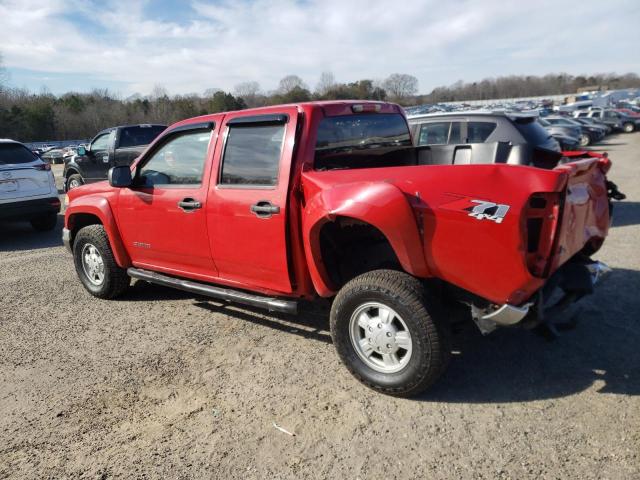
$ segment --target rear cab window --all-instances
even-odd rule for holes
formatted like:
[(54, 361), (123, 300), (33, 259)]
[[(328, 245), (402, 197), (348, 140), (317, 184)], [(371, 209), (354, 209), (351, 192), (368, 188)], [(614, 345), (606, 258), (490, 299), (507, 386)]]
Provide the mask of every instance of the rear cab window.
[(403, 115), (395, 113), (364, 113), (349, 115), (326, 117), (321, 120), (317, 134), (314, 167), (317, 170), (372, 168), (411, 165), (414, 161), (411, 138), (408, 126)]
[(0, 165), (24, 164), (33, 162), (39, 159), (39, 158), (27, 148), (21, 144), (17, 143), (0, 143)]
[(158, 135), (164, 131), (166, 127), (154, 125), (139, 125), (141, 126), (126, 127), (121, 130), (119, 141), (118, 148), (127, 148), (150, 144)]

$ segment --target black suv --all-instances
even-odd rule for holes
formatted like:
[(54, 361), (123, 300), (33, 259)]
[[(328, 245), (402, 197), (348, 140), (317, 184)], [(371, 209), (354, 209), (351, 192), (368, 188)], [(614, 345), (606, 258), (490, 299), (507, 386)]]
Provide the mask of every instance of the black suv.
[(553, 168), (562, 156), (559, 144), (537, 121), (537, 115), (530, 114), (478, 111), (469, 111), (407, 116), (412, 133), (414, 144), (421, 151), (420, 155), (423, 163), (436, 164), (504, 163), (536, 166), (546, 168)]

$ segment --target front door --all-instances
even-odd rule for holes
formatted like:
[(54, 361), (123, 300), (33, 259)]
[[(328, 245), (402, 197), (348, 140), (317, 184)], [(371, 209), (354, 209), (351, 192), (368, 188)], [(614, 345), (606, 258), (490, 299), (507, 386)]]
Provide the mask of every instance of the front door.
[(213, 179), (207, 211), (210, 238), (214, 259), (221, 278), (240, 287), (288, 293), (292, 291), (287, 252), (287, 205), (290, 171), (297, 119), (297, 109), (292, 107), (273, 109), (274, 114), (250, 115), (240, 112), (227, 115), (220, 131), (224, 133), (224, 142), (218, 142), (215, 158), (219, 159), (216, 170), (217, 178)]
[(135, 266), (206, 280), (215, 277), (217, 273), (211, 255), (206, 224), (207, 188), (209, 180), (209, 148), (213, 151), (215, 143), (210, 124), (201, 124), (196, 128), (170, 133), (161, 141), (137, 164), (133, 187), (121, 190), (117, 210), (117, 215), (120, 229)]
[(90, 145), (89, 150), (86, 155), (82, 157), (78, 157), (77, 161), (81, 165), (84, 180), (88, 183), (105, 179), (107, 172), (110, 167), (110, 149), (115, 139), (115, 130), (100, 135), (93, 139)]

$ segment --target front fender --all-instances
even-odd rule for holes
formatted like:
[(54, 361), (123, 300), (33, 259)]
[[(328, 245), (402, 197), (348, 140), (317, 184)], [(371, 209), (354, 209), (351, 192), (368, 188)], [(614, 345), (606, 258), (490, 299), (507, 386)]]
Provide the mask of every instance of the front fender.
[(89, 195), (74, 198), (65, 211), (65, 227), (72, 232), (72, 240), (75, 235), (74, 226), (74, 221), (80, 214), (89, 215), (93, 215), (99, 219), (105, 230), (117, 264), (122, 268), (127, 268), (132, 265), (131, 260), (124, 246), (110, 205), (108, 199), (103, 196)]
[(358, 182), (320, 190), (306, 204), (303, 220), (303, 233), (305, 252), (315, 290), (322, 296), (329, 296), (335, 293), (336, 287), (332, 285), (323, 263), (320, 247), (320, 230), (325, 223), (332, 221), (337, 217), (349, 217), (372, 225), (385, 235), (404, 270), (413, 275), (421, 277), (429, 276), (418, 226), (414, 213), (405, 194), (393, 184), (385, 182)]

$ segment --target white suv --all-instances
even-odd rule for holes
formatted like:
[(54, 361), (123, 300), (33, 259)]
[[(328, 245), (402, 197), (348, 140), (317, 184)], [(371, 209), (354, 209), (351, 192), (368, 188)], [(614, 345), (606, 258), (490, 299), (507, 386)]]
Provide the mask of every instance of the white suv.
[(51, 167), (21, 143), (11, 140), (0, 139), (0, 221), (9, 221), (28, 220), (35, 229), (41, 231), (52, 230), (57, 225), (57, 215), (60, 210), (60, 202)]

